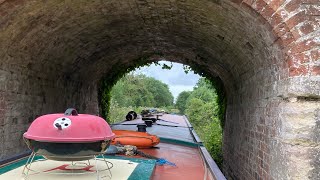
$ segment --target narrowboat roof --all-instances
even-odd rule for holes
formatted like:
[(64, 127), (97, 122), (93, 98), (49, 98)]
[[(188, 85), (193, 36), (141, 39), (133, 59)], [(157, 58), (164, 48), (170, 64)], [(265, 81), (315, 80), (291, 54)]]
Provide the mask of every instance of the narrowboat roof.
[[(138, 150), (150, 156), (164, 159), (175, 165), (157, 165), (156, 160), (138, 156), (111, 155), (106, 156), (107, 161), (112, 163), (113, 167), (110, 169), (112, 176), (108, 175), (107, 171), (105, 171), (104, 179), (152, 179), (156, 180), (169, 179), (225, 179), (225, 178), (211, 157), (194, 131), (186, 116), (165, 114), (149, 117), (155, 121), (151, 127), (147, 127), (146, 131), (150, 134), (160, 137), (160, 142), (155, 148), (147, 148)], [(0, 166), (0, 179), (18, 177), (21, 179), (22, 171), (27, 160), (27, 156), (10, 163)], [(65, 165), (67, 167), (66, 162), (56, 162), (52, 160), (47, 160), (41, 156), (36, 156), (33, 168), (41, 172), (45, 172), (50, 169), (55, 171), (62, 172), (58, 167)], [(95, 179), (98, 177), (93, 174), (89, 175), (82, 170), (80, 170), (83, 175), (79, 175), (63, 176), (63, 178), (56, 174), (44, 173), (34, 173), (34, 176), (29, 176), (29, 180), (36, 179), (70, 179), (77, 177), (77, 179)], [(146, 123), (141, 118), (130, 121), (125, 121), (111, 125), (112, 130), (128, 130), (137, 131), (137, 125)], [(86, 162), (79, 162), (90, 166), (95, 163), (101, 168), (103, 162), (91, 160)]]

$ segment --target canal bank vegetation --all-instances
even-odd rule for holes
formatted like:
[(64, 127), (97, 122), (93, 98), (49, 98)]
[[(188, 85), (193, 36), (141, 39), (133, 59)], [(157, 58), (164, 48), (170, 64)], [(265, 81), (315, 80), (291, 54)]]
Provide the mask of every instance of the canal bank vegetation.
[(143, 109), (156, 107), (163, 110), (167, 112), (177, 112), (174, 108), (173, 102), (174, 98), (169, 89), (168, 85), (154, 78), (143, 75), (136, 75), (129, 73), (118, 81), (114, 86), (110, 92), (111, 96), (110, 103), (110, 112), (107, 119), (111, 123), (119, 122), (124, 120), (127, 113), (132, 110), (138, 113), (140, 113)]
[(184, 91), (180, 93), (175, 104), (181, 113), (187, 115), (189, 120), (194, 128), (196, 132), (204, 143), (205, 146), (217, 164), (221, 167), (222, 163), (222, 128), (221, 121), (219, 114), (222, 108), (219, 104), (219, 96), (216, 91), (216, 90), (210, 81), (202, 77), (192, 91)]
[(132, 110), (138, 113), (147, 108), (157, 108), (168, 113), (181, 114), (186, 114), (197, 133), (203, 141), (205, 146), (217, 164), (221, 167), (222, 161), (222, 119), (219, 117), (223, 107), (218, 103), (222, 100), (211, 82), (205, 78), (201, 78), (192, 91), (185, 91), (179, 94), (175, 104), (173, 103), (174, 98), (170, 91), (168, 86), (162, 82), (151, 77), (129, 73), (118, 81), (113, 87), (110, 93), (111, 96), (109, 113), (107, 118), (109, 123), (116, 123), (124, 120), (127, 113)]

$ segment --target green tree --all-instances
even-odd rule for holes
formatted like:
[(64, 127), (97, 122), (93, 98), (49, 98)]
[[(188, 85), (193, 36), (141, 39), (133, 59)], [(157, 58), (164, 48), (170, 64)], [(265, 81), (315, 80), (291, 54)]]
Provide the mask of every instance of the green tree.
[(189, 99), (196, 98), (200, 99), (205, 103), (212, 102), (216, 100), (216, 95), (214, 90), (212, 89), (210, 89), (206, 87), (199, 87), (197, 88), (190, 94)]
[(169, 106), (173, 105), (173, 96), (170, 91), (167, 85), (164, 83), (151, 77), (148, 77), (144, 75), (140, 75), (128, 74), (119, 80), (114, 86), (111, 91), (111, 102), (114, 101), (120, 107), (127, 107), (131, 106), (136, 107), (140, 106), (147, 107), (156, 107)]
[(216, 101), (217, 95), (214, 88), (213, 88), (208, 80), (204, 78), (200, 78), (196, 86), (192, 92), (189, 97), (190, 99), (195, 98), (201, 99), (201, 100), (205, 102), (205, 103), (210, 102)]
[(189, 97), (191, 93), (190, 91), (184, 91), (180, 93), (177, 98), (175, 106), (178, 108), (181, 114), (184, 114), (185, 112), (187, 100)]
[(220, 108), (218, 104), (218, 97), (215, 90), (209, 81), (204, 78), (201, 78), (194, 89), (191, 93), (187, 100), (185, 112), (188, 116), (191, 123), (199, 136), (203, 141), (205, 146), (208, 150), (215, 161), (221, 168), (222, 162), (222, 130), (220, 120), (218, 115)]
[(147, 77), (143, 76), (136, 76), (132, 74), (128, 74), (119, 80), (113, 88), (112, 87), (111, 94), (111, 99), (117, 103), (119, 107), (140, 106), (151, 106), (155, 104), (155, 100), (152, 94), (147, 88), (145, 84), (144, 79)]
[(168, 85), (162, 82), (151, 77), (147, 77), (145, 80), (145, 85), (149, 92), (151, 92), (154, 98), (155, 102), (154, 107), (158, 107), (169, 106), (173, 105), (173, 100), (174, 98), (172, 94), (169, 89)]

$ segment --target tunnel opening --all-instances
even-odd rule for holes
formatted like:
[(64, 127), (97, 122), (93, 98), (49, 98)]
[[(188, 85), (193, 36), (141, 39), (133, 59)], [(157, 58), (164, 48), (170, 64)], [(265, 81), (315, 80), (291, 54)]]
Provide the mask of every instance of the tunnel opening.
[[(223, 151), (224, 162), (223, 169), (227, 177), (238, 179), (257, 178), (274, 179), (288, 178), (319, 177), (315, 170), (318, 166), (312, 158), (320, 151), (312, 144), (320, 142), (316, 127), (318, 116), (320, 90), (319, 51), (319, 24), (317, 18), (317, 2), (311, 1), (307, 3), (292, 0), (282, 1), (214, 1), (206, 0), (196, 1), (164, 0), (151, 2), (145, 0), (133, 1), (61, 1), (57, 0), (47, 1), (2, 0), (0, 4), (0, 137), (1, 148), (0, 159), (9, 157), (26, 149), (21, 137), (32, 120), (38, 115), (64, 111), (66, 107), (76, 107), (82, 113), (99, 114), (98, 88), (97, 84), (102, 77), (113, 78), (124, 69), (133, 68), (142, 57), (146, 57), (144, 63), (162, 58), (203, 68), (213, 77), (220, 77), (224, 84), (227, 96), (227, 103)], [(316, 101), (300, 101), (311, 97)]]
[[(124, 121), (131, 122), (126, 116), (129, 112), (133, 111), (137, 113), (139, 118), (145, 110), (157, 110), (157, 112), (166, 112), (163, 114), (179, 114), (187, 117), (193, 128), (200, 138), (217, 165), (222, 169), (222, 138), (225, 115), (226, 103), (226, 96), (223, 84), (219, 77), (210, 77), (205, 70), (201, 71), (201, 67), (197, 67), (197, 72), (193, 71), (193, 68), (184, 64), (174, 63), (162, 59), (151, 64), (135, 67), (132, 71), (128, 71), (132, 68), (124, 69), (117, 74), (117, 78), (112, 79), (108, 76), (100, 81), (104, 83), (99, 88), (99, 96), (100, 108), (105, 110), (100, 112), (105, 112), (105, 119), (111, 124), (116, 124)], [(179, 96), (184, 92), (189, 94), (187, 98), (183, 101)], [(184, 107), (183, 111), (178, 106), (178, 101), (180, 101), (180, 105)], [(182, 85), (183, 89), (179, 87), (176, 85)], [(114, 79), (117, 83), (111, 83)]]
[[(144, 57), (134, 61), (137, 64), (131, 65), (127, 68), (120, 67), (117, 69), (113, 69), (115, 73), (113, 74), (109, 74), (103, 77), (99, 81), (98, 85), (98, 89), (99, 109), (100, 115), (106, 119), (108, 119), (108, 113), (110, 105), (110, 101), (111, 97), (110, 93), (115, 84), (123, 77), (127, 74), (131, 72), (140, 67), (149, 66), (154, 63), (158, 63), (159, 61), (163, 61), (163, 56), (156, 55), (157, 57), (152, 56), (148, 57)], [(222, 107), (219, 111), (219, 119), (221, 120), (221, 124), (224, 125), (225, 114), (226, 104), (226, 91), (223, 83), (219, 76), (215, 75), (213, 76), (209, 69), (204, 66), (200, 66), (196, 64), (192, 64), (191, 66), (186, 65), (185, 73), (188, 73), (189, 70), (199, 75), (208, 79), (212, 85), (216, 92), (218, 96), (218, 105)], [(166, 65), (169, 70), (172, 68), (165, 64), (162, 66)]]

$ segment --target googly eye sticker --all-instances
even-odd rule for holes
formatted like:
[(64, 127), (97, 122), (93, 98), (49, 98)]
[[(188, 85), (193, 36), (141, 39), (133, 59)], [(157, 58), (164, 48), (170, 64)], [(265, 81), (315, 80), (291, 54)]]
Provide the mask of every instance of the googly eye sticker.
[(72, 122), (69, 118), (65, 117), (61, 117), (61, 118), (56, 119), (53, 124), (53, 126), (57, 129), (63, 129), (67, 128), (71, 126)]

